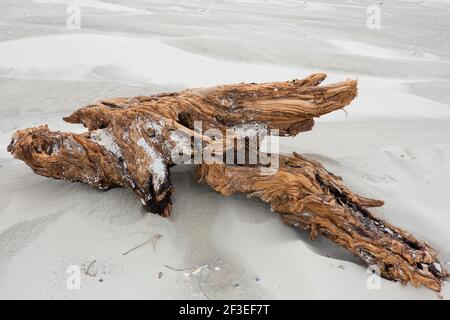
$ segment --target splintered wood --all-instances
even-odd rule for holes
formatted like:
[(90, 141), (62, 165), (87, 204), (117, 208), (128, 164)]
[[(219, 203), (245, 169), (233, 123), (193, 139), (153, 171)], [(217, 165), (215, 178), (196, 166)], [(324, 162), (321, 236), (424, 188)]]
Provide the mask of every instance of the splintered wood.
[[(367, 208), (381, 206), (384, 202), (359, 196), (343, 184), (342, 179), (329, 172), (319, 163), (295, 153), (291, 155), (264, 154), (260, 150), (260, 144), (264, 135), (292, 136), (312, 129), (316, 117), (344, 108), (357, 96), (357, 81), (350, 80), (330, 85), (320, 85), (327, 75), (318, 73), (301, 80), (274, 83), (225, 85), (204, 89), (192, 89), (174, 93), (103, 100), (80, 109), (63, 120), (72, 123), (81, 123), (89, 130), (85, 133), (53, 132), (46, 125), (20, 130), (13, 134), (8, 150), (14, 157), (23, 161), (37, 174), (52, 178), (83, 182), (100, 189), (123, 187), (131, 188), (141, 200), (146, 210), (166, 217), (170, 215), (173, 188), (170, 179), (170, 167), (181, 163), (174, 158), (174, 153), (184, 155), (182, 163), (196, 163), (196, 178), (223, 195), (242, 192), (259, 198), (281, 215), (283, 221), (297, 228), (309, 231), (313, 240), (320, 234), (357, 255), (368, 265), (377, 267), (384, 278), (414, 285), (424, 285), (436, 291), (441, 291), (441, 284), (449, 275), (437, 258), (437, 253), (426, 243), (418, 240), (407, 232), (372, 215)], [(253, 163), (248, 155), (242, 162), (236, 161), (240, 149), (247, 153), (255, 151), (259, 154)], [(198, 148), (205, 150), (216, 160), (234, 160), (230, 161), (208, 161), (204, 155), (192, 162)], [(248, 141), (256, 141), (256, 147)], [(241, 148), (233, 148), (240, 143)], [(263, 163), (262, 158), (270, 160)], [(201, 130), (196, 127), (200, 122)]]

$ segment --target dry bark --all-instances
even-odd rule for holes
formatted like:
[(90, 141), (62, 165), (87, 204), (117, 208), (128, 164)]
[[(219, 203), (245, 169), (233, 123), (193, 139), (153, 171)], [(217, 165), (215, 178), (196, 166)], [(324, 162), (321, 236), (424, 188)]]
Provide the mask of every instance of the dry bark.
[[(166, 216), (170, 215), (171, 203), (170, 196), (173, 191), (169, 176), (169, 169), (173, 164), (170, 153), (174, 149), (192, 150), (190, 136), (196, 136), (206, 144), (221, 144), (193, 130), (195, 121), (201, 121), (204, 130), (214, 128), (224, 132), (229, 128), (251, 123), (261, 125), (267, 130), (278, 129), (280, 135), (294, 135), (301, 131), (311, 130), (313, 123), (313, 118), (344, 107), (351, 102), (356, 95), (356, 81), (350, 80), (328, 86), (318, 86), (327, 75), (318, 72), (302, 80), (257, 84), (244, 84), (219, 86), (207, 89), (193, 89), (175, 93), (104, 100), (80, 109), (63, 119), (69, 123), (82, 123), (89, 131), (82, 134), (51, 131), (45, 126), (21, 130), (15, 133), (8, 149), (15, 157), (27, 163), (35, 173), (52, 178), (84, 182), (101, 189), (116, 187), (129, 187), (141, 198), (146, 210)], [(182, 136), (179, 131), (186, 132)]]
[[(261, 131), (277, 129), (280, 136), (294, 135), (312, 128), (315, 117), (343, 108), (353, 100), (357, 93), (356, 81), (349, 80), (332, 85), (318, 86), (327, 75), (319, 73), (300, 80), (259, 84), (243, 84), (219, 86), (207, 89), (193, 89), (175, 93), (104, 100), (80, 109), (64, 119), (72, 123), (82, 123), (89, 130), (82, 134), (49, 131), (47, 125), (16, 131), (7, 150), (31, 167), (35, 173), (52, 178), (83, 182), (101, 189), (124, 187), (133, 189), (147, 210), (165, 216), (170, 214), (173, 188), (170, 182), (170, 167), (174, 165), (173, 150), (182, 150), (192, 156), (196, 138), (202, 147), (215, 151), (217, 146), (229, 145), (230, 140), (215, 139), (195, 130), (194, 121), (201, 121), (204, 130), (216, 129), (224, 133), (228, 129), (251, 124)], [(389, 279), (425, 285), (435, 290), (440, 290), (440, 283), (447, 275), (440, 264), (433, 249), (400, 229), (372, 216), (366, 207), (383, 205), (381, 201), (364, 198), (356, 195), (343, 185), (341, 180), (325, 170), (319, 163), (295, 155), (291, 157), (281, 156), (280, 170), (269, 175), (260, 171), (267, 168), (260, 165), (229, 165), (203, 163), (197, 168), (198, 177), (219, 192), (227, 195), (237, 192), (247, 192), (271, 204), (273, 210), (279, 212), (287, 223), (310, 230), (312, 239), (320, 233), (359, 256), (368, 264), (378, 264), (383, 276)]]
[(377, 265), (383, 277), (404, 283), (411, 282), (414, 286), (423, 285), (437, 291), (441, 291), (441, 283), (448, 275), (438, 260), (436, 251), (424, 242), (418, 240), (405, 231), (392, 225), (370, 213), (366, 208), (384, 205), (382, 201), (362, 197), (354, 193), (344, 185), (341, 178), (330, 173), (317, 161), (307, 159), (295, 153), (291, 156), (280, 156), (279, 169), (270, 173), (265, 167), (244, 165), (229, 166), (221, 164), (202, 164), (197, 166), (196, 175), (199, 182), (205, 183), (221, 194), (228, 196), (235, 193), (246, 193), (250, 196), (259, 198), (270, 205), (272, 210), (281, 214), (283, 221), (300, 229), (309, 231), (312, 241), (321, 234), (360, 257), (368, 265)]
[(314, 123), (313, 118), (343, 108), (355, 98), (357, 91), (356, 81), (350, 80), (327, 86), (318, 86), (327, 76), (323, 73), (316, 73), (302, 80), (295, 80), (288, 82), (278, 82), (258, 84), (248, 84), (226, 85), (203, 89), (190, 89), (182, 92), (127, 98), (117, 98), (101, 101), (78, 110), (64, 120), (71, 123), (82, 123), (90, 130), (106, 128), (117, 115), (131, 116), (135, 112), (141, 113), (154, 112), (168, 119), (176, 121), (187, 128), (194, 129), (194, 121), (201, 121), (204, 129), (216, 128), (224, 131), (228, 128), (245, 123), (257, 123), (266, 125), (268, 129), (278, 129), (280, 135), (295, 135), (300, 132), (311, 130)]

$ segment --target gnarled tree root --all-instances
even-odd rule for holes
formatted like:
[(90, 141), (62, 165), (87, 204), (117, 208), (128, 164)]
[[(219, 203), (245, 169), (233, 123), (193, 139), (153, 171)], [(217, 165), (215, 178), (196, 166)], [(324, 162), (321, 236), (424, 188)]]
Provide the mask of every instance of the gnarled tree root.
[[(86, 133), (51, 132), (46, 125), (17, 131), (13, 136), (8, 151), (31, 167), (35, 173), (52, 178), (83, 182), (100, 189), (119, 187), (131, 188), (141, 200), (146, 210), (165, 216), (170, 215), (172, 189), (169, 168), (178, 163), (174, 159), (174, 151), (182, 150), (191, 159), (197, 146), (217, 152), (216, 146), (229, 145), (229, 137), (216, 139), (202, 131), (197, 131), (195, 121), (201, 121), (203, 130), (214, 129), (223, 133), (236, 128), (234, 139), (244, 139), (240, 134), (248, 131), (248, 126), (259, 132), (291, 136), (311, 129), (315, 118), (348, 105), (357, 96), (356, 81), (349, 80), (326, 86), (319, 86), (326, 74), (318, 73), (301, 80), (260, 84), (243, 84), (220, 86), (207, 89), (193, 89), (175, 93), (104, 100), (80, 109), (64, 119), (72, 123), (81, 123), (89, 129)], [(319, 163), (295, 155), (291, 157), (281, 156), (279, 170), (274, 172), (262, 165), (234, 165), (212, 164), (203, 160), (197, 169), (198, 178), (222, 194), (228, 195), (237, 192), (244, 192), (270, 203), (273, 210), (279, 212), (285, 222), (300, 228), (309, 230), (313, 239), (320, 233), (362, 258), (367, 264), (379, 266), (382, 276), (394, 280), (425, 286), (438, 291), (447, 274), (437, 259), (436, 252), (404, 231), (373, 216), (366, 208), (383, 205), (381, 201), (364, 198), (351, 192), (339, 178), (326, 171)], [(229, 150), (224, 150), (223, 157)]]
[[(209, 129), (215, 129), (225, 134), (227, 129), (239, 128), (251, 124), (282, 135), (294, 135), (301, 131), (310, 130), (314, 122), (313, 118), (343, 108), (353, 100), (357, 92), (356, 81), (350, 80), (331, 85), (319, 86), (327, 75), (318, 72), (302, 80), (256, 84), (227, 85), (204, 89), (192, 89), (177, 93), (104, 100), (80, 109), (64, 119), (69, 122), (83, 124), (89, 131), (82, 134), (50, 131), (47, 126), (19, 130), (13, 136), (8, 151), (31, 167), (35, 173), (52, 178), (84, 182), (101, 189), (106, 189), (119, 186), (131, 188), (140, 197), (146, 210), (166, 216), (170, 215), (172, 187), (168, 171), (173, 164), (172, 150), (192, 151), (195, 142), (191, 137), (198, 138), (202, 146), (220, 144), (202, 133)], [(195, 132), (195, 121), (200, 121), (203, 132)]]
[(203, 164), (197, 166), (196, 175), (199, 182), (205, 183), (221, 194), (228, 195), (241, 192), (259, 198), (270, 205), (272, 210), (280, 213), (284, 222), (303, 230), (308, 230), (313, 240), (321, 234), (360, 257), (368, 265), (378, 267), (382, 276), (391, 280), (400, 281), (405, 284), (409, 282), (416, 286), (423, 285), (437, 291), (441, 291), (441, 283), (448, 275), (437, 258), (437, 253), (426, 243), (418, 240), (405, 231), (386, 222), (370, 213), (366, 208), (381, 206), (383, 201), (365, 198), (354, 193), (342, 183), (341, 178), (330, 173), (317, 161), (307, 159), (295, 153), (291, 156), (280, 156), (279, 169), (269, 174), (265, 167), (240, 165), (230, 166), (219, 164)]

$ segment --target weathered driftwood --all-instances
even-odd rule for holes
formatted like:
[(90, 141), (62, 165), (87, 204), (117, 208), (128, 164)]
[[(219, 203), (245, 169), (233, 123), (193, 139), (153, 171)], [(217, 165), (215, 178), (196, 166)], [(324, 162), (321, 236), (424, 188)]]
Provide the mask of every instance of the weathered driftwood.
[[(356, 81), (350, 80), (328, 86), (319, 86), (326, 74), (314, 74), (304, 79), (278, 83), (225, 85), (206, 89), (193, 89), (175, 93), (104, 100), (80, 109), (64, 119), (70, 123), (83, 123), (90, 131), (80, 134), (50, 131), (47, 126), (19, 130), (14, 134), (8, 149), (15, 157), (24, 161), (35, 173), (52, 178), (83, 182), (98, 188), (129, 187), (138, 195), (147, 210), (165, 216), (170, 214), (173, 188), (170, 182), (169, 169), (174, 165), (173, 150), (184, 150), (190, 157), (198, 142), (206, 149), (229, 144), (229, 140), (214, 139), (195, 130), (195, 121), (201, 121), (203, 130), (216, 129), (224, 133), (228, 129), (250, 124), (266, 130), (277, 129), (279, 135), (292, 135), (312, 129), (314, 118), (345, 107), (356, 95)], [(281, 213), (287, 223), (309, 230), (313, 239), (319, 232), (359, 256), (368, 264), (377, 264), (386, 278), (430, 287), (440, 291), (440, 283), (447, 275), (429, 246), (417, 240), (402, 230), (372, 216), (365, 208), (379, 205), (383, 202), (357, 196), (342, 184), (341, 180), (327, 172), (319, 163), (296, 156), (280, 158), (280, 170), (267, 175), (262, 165), (230, 165), (203, 163), (198, 167), (198, 177), (221, 193), (247, 192), (269, 202), (274, 210)]]
[(357, 91), (356, 81), (350, 80), (327, 86), (318, 86), (327, 76), (323, 73), (318, 73), (301, 80), (295, 80), (288, 82), (278, 82), (258, 84), (248, 84), (226, 85), (203, 89), (192, 89), (177, 93), (162, 94), (150, 96), (141, 96), (130, 98), (117, 98), (101, 101), (78, 110), (64, 120), (71, 123), (82, 123), (90, 130), (106, 128), (117, 115), (121, 115), (129, 117), (136, 113), (154, 112), (168, 119), (173, 120), (190, 129), (194, 129), (194, 121), (201, 121), (204, 129), (216, 128), (224, 131), (228, 128), (245, 123), (256, 123), (265, 124), (268, 129), (278, 129), (280, 135), (295, 135), (300, 132), (311, 130), (314, 123), (313, 118), (343, 108), (355, 98)]
[(175, 93), (104, 100), (80, 109), (64, 119), (71, 123), (81, 123), (90, 130), (83, 134), (50, 131), (46, 125), (17, 131), (8, 149), (15, 157), (24, 161), (38, 174), (48, 177), (73, 181), (81, 181), (101, 189), (106, 189), (119, 186), (132, 188), (141, 199), (147, 210), (167, 217), (170, 213), (171, 203), (170, 196), (173, 191), (169, 176), (169, 169), (173, 164), (170, 153), (174, 149), (191, 149), (191, 136), (196, 136), (206, 144), (213, 144), (212, 140), (206, 136), (194, 131), (194, 121), (200, 121), (204, 130), (214, 128), (223, 132), (227, 129), (250, 123), (262, 125), (268, 129), (278, 129), (280, 135), (294, 135), (301, 131), (311, 130), (313, 123), (313, 118), (344, 107), (351, 102), (356, 95), (356, 81), (350, 80), (332, 85), (318, 86), (327, 75), (319, 72), (301, 80), (260, 84), (245, 84), (220, 86), (207, 89), (193, 89)]
[(384, 205), (383, 201), (360, 197), (343, 184), (341, 178), (330, 173), (317, 161), (307, 159), (296, 153), (291, 156), (280, 156), (278, 170), (269, 174), (265, 167), (244, 165), (229, 166), (221, 164), (202, 164), (197, 166), (196, 173), (198, 181), (207, 184), (220, 193), (227, 196), (236, 193), (246, 193), (250, 196), (259, 198), (270, 205), (272, 210), (281, 214), (283, 221), (298, 228), (309, 231), (313, 240), (320, 234), (351, 251), (369, 265), (378, 266), (382, 277), (404, 283), (411, 282), (414, 286), (423, 285), (440, 292), (442, 282), (448, 275), (438, 260), (436, 251), (423, 242), (418, 240), (405, 231), (386, 222), (370, 213), (366, 208)]

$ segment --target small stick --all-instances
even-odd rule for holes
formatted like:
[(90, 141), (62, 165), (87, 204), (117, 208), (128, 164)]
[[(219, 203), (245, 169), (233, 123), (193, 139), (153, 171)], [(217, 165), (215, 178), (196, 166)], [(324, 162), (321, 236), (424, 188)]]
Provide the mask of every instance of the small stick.
[(91, 274), (90, 275), (89, 271), (91, 267), (96, 261), (96, 259), (94, 259), (88, 266), (85, 272), (86, 275), (91, 276), (95, 276)]
[(162, 237), (162, 235), (160, 234), (156, 234), (148, 240), (130, 249), (122, 254), (123, 255), (125, 255), (143, 246), (152, 241), (154, 241), (153, 247), (155, 251), (156, 242), (158, 239)]
[(164, 265), (165, 267), (174, 271), (186, 271), (190, 270), (191, 271), (195, 270), (196, 267), (195, 266), (193, 267), (179, 268), (175, 268), (168, 265)]

